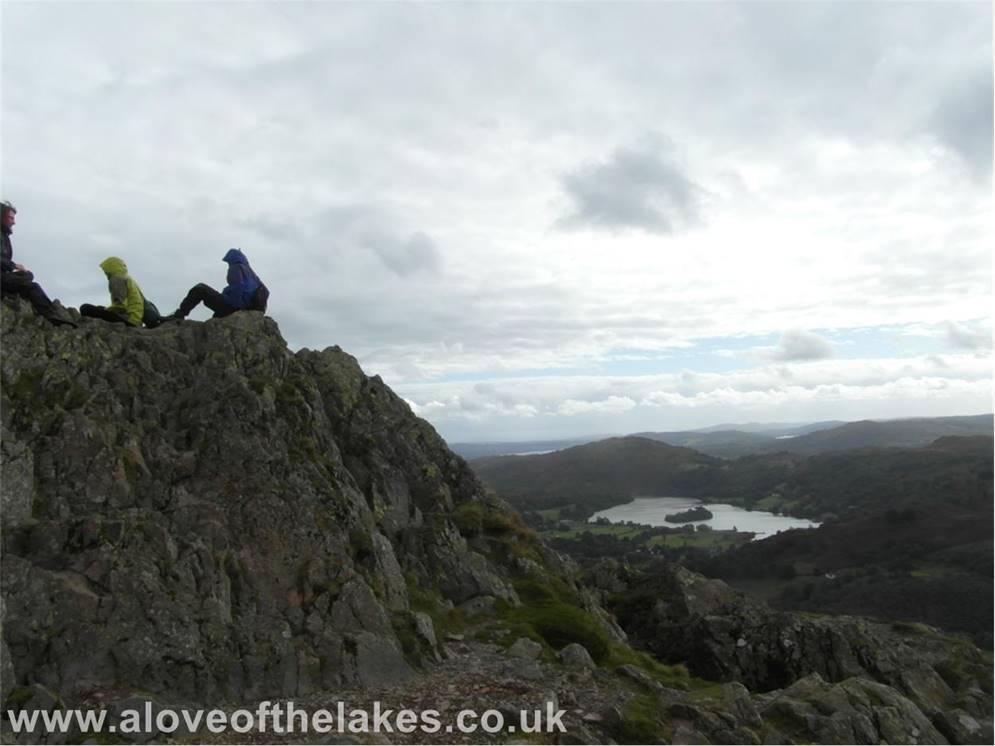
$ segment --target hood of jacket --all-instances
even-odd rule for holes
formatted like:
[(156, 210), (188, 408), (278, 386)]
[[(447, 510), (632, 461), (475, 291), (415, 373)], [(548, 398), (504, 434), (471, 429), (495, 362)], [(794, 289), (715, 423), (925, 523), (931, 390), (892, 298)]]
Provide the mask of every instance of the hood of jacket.
[(232, 264), (248, 264), (248, 260), (239, 248), (232, 248), (227, 251), (223, 258), (223, 261)]
[(126, 276), (128, 272), (126, 264), (123, 260), (117, 257), (109, 257), (98, 265), (108, 277), (122, 276)]

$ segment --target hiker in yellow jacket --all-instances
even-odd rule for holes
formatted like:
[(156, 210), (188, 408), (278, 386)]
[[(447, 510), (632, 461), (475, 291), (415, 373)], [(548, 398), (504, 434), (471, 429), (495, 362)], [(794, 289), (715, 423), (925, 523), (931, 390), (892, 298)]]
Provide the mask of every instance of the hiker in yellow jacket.
[(129, 275), (125, 262), (117, 257), (109, 257), (99, 264), (107, 276), (112, 305), (106, 307), (84, 304), (80, 306), (80, 315), (117, 323), (124, 323), (130, 326), (141, 327), (145, 303), (143, 295), (138, 285)]

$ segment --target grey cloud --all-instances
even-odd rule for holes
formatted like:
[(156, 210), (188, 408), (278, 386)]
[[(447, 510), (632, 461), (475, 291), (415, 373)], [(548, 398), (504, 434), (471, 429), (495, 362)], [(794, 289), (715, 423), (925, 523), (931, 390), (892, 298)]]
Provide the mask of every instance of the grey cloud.
[(973, 76), (955, 83), (942, 99), (930, 121), (931, 128), (943, 143), (957, 154), (971, 173), (980, 181), (990, 180), (992, 173), (993, 149), (992, 140), (993, 118), (993, 83), (990, 56), (984, 67), (979, 69)]
[(990, 330), (974, 328), (953, 322), (947, 322), (944, 326), (945, 336), (947, 345), (954, 349), (977, 351), (992, 349), (992, 335)]
[(441, 266), (441, 257), (435, 244), (429, 236), (419, 230), (406, 238), (385, 233), (379, 233), (367, 237), (366, 243), (379, 257), (385, 265), (402, 277), (421, 271), (432, 273), (437, 272)]
[(781, 338), (778, 347), (771, 352), (772, 359), (780, 361), (804, 361), (826, 359), (834, 356), (834, 348), (830, 342), (816, 334), (800, 330), (791, 330), (784, 333)]
[(420, 272), (435, 274), (443, 268), (441, 253), (432, 238), (423, 231), (408, 232), (401, 225), (401, 220), (385, 208), (357, 205), (327, 207), (311, 220), (311, 236), (323, 243), (332, 242), (346, 250), (372, 252), (382, 264), (398, 276), (405, 277)]
[(289, 221), (278, 220), (263, 216), (257, 216), (241, 221), (241, 225), (247, 229), (254, 232), (263, 238), (273, 240), (297, 242), (301, 237), (301, 230)]
[(561, 227), (591, 227), (613, 229), (640, 229), (656, 233), (670, 234), (699, 222), (704, 190), (688, 178), (658, 144), (650, 141), (634, 147), (618, 147), (606, 161), (586, 165), (561, 177), (563, 187), (574, 204), (575, 211), (560, 220)]

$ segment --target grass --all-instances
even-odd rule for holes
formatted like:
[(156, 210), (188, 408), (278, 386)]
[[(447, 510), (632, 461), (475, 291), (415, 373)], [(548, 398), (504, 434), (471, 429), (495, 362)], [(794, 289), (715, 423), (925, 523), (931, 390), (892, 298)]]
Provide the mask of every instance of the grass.
[(584, 533), (590, 533), (594, 535), (613, 535), (619, 538), (632, 538), (648, 530), (650, 527), (642, 525), (636, 526), (630, 526), (622, 524), (580, 524), (574, 528), (563, 530), (556, 530), (545, 532), (547, 536), (555, 538), (573, 539)]
[(647, 546), (665, 546), (669, 548), (686, 548), (711, 549), (718, 548), (727, 549), (745, 543), (745, 539), (740, 535), (731, 532), (711, 531), (694, 532), (694, 533), (671, 534), (654, 536), (647, 542)]
[(620, 743), (631, 744), (653, 744), (663, 742), (662, 724), (657, 718), (657, 714), (660, 710), (660, 706), (655, 697), (644, 694), (637, 694), (626, 703), (618, 729), (617, 737)]
[(461, 633), (467, 626), (467, 620), (463, 612), (458, 609), (448, 609), (442, 604), (441, 595), (436, 588), (427, 588), (413, 575), (409, 573), (406, 577), (408, 591), (409, 605), (412, 611), (426, 613), (432, 620), (437, 639), (441, 642), (445, 635), (452, 633)]
[(782, 496), (776, 494), (774, 495), (768, 495), (754, 502), (751, 509), (760, 511), (773, 512), (780, 510), (785, 503)]
[(609, 669), (628, 664), (637, 666), (653, 678), (668, 687), (685, 689), (689, 688), (690, 680), (687, 670), (682, 666), (667, 666), (645, 653), (634, 650), (627, 645), (614, 640), (594, 615), (582, 608), (581, 600), (571, 588), (561, 581), (550, 579), (542, 583), (532, 580), (520, 580), (515, 583), (515, 588), (522, 602), (522, 606), (514, 607), (500, 601), (497, 606), (502, 616), (501, 625), (509, 630), (503, 642), (509, 643), (520, 637), (528, 637), (543, 645), (549, 658), (554, 652), (571, 643), (577, 643), (585, 647), (596, 663)]

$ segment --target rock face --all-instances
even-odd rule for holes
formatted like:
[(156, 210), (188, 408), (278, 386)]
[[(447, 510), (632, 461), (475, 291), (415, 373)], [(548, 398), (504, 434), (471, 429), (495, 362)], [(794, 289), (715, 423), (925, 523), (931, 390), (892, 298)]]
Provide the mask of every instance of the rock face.
[(484, 540), (471, 545), (452, 518), (465, 504), (484, 504), (501, 514), (463, 461), (378, 378), (364, 375), (355, 359), (337, 348), (290, 353), (274, 321), (251, 311), (204, 323), (188, 322), (142, 331), (85, 319), (78, 330), (51, 327), (26, 310), (3, 303), (2, 323), (3, 678), (5, 687), (39, 684), (67, 698), (114, 683), (195, 701), (301, 695), (320, 687), (398, 679), (412, 673), (401, 642), (407, 640), (430, 658), (438, 655), (430, 617), (411, 610), (410, 587), (457, 604), (483, 595), (518, 603), (500, 558)]
[(755, 691), (771, 693), (758, 697), (757, 706), (766, 723), (790, 720), (791, 737), (831, 743), (900, 743), (895, 717), (902, 723), (902, 738), (919, 738), (918, 742), (966, 742), (992, 730), (992, 683), (990, 667), (978, 650), (967, 641), (946, 637), (923, 625), (880, 624), (853, 617), (814, 617), (778, 612), (735, 591), (721, 581), (706, 578), (677, 565), (666, 564), (630, 588), (629, 600), (617, 607), (621, 623), (635, 643), (644, 645), (663, 661), (685, 663), (693, 674), (713, 681), (740, 682)]

